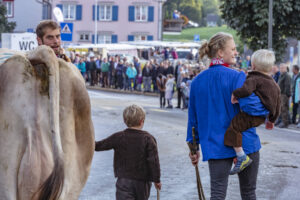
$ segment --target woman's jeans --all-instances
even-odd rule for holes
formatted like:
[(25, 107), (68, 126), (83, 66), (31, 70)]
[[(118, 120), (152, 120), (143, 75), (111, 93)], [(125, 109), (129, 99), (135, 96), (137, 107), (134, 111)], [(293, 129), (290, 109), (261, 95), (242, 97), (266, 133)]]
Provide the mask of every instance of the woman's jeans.
[[(210, 176), (211, 184), (211, 200), (225, 200), (228, 183), (229, 172), (232, 168), (233, 158), (226, 159), (212, 159), (208, 161), (209, 167)], [(240, 191), (242, 200), (256, 200), (256, 192), (255, 194), (257, 177), (259, 165), (259, 151), (248, 155), (253, 161), (248, 167), (238, 174), (240, 186)]]

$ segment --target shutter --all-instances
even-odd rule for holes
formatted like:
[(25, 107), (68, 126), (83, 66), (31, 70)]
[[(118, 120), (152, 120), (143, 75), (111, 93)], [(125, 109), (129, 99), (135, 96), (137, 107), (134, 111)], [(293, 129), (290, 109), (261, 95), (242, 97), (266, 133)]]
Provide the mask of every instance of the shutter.
[(61, 4), (57, 4), (56, 7), (60, 8), (63, 13), (63, 5)]
[(134, 36), (132, 35), (128, 35), (128, 41), (134, 41)]
[[(92, 17), (94, 22), (95, 20), (95, 5), (93, 5), (92, 10), (93, 16)], [(99, 5), (98, 5), (96, 10), (97, 14), (97, 19), (99, 22)]]
[(92, 34), (92, 44), (96, 43), (95, 42), (95, 36), (96, 35)]
[(129, 6), (129, 21), (135, 21), (135, 7), (133, 6)]
[(82, 5), (76, 5), (76, 20), (82, 20)]
[(112, 9), (112, 21), (118, 21), (118, 6), (113, 6)]
[(100, 18), (99, 19), (100, 16), (100, 12), (99, 14), (100, 10), (100, 6), (98, 4), (97, 7), (97, 19), (99, 22)]
[(116, 35), (112, 35), (111, 41), (113, 42), (111, 43), (118, 43), (118, 36)]
[(149, 6), (148, 9), (148, 20), (149, 22), (153, 22), (154, 20), (154, 6)]
[(148, 35), (147, 38), (148, 41), (153, 41), (153, 36), (152, 35)]
[(92, 8), (92, 18), (94, 22), (95, 20), (95, 5), (93, 5)]

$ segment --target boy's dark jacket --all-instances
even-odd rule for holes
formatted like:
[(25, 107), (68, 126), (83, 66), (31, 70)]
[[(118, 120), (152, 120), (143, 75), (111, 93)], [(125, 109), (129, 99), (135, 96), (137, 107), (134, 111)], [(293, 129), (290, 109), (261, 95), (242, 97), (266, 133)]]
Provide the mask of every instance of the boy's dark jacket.
[(96, 143), (95, 150), (100, 151), (114, 149), (114, 171), (115, 177), (147, 181), (158, 183), (160, 182), (160, 167), (158, 154), (156, 141), (154, 137), (146, 131), (128, 128), (123, 131), (118, 132), (103, 140)]
[(280, 113), (280, 89), (276, 82), (274, 81), (272, 77), (257, 71), (253, 71), (248, 73), (246, 80), (241, 88), (236, 89), (233, 93), (234, 97), (241, 98), (246, 97), (250, 95), (254, 92), (260, 99), (262, 103), (269, 111), (269, 116), (268, 118), (270, 122), (274, 123), (275, 121), (278, 117)]

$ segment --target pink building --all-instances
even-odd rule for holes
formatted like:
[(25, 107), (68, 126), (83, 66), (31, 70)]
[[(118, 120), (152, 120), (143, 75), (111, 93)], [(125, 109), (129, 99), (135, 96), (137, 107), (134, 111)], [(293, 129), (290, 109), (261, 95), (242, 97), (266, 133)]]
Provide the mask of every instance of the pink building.
[(73, 28), (72, 43), (75, 44), (98, 43), (116, 43), (124, 41), (157, 40), (161, 40), (162, 26), (162, 3), (166, 0), (52, 0), (52, 6), (61, 8), (64, 16), (64, 22), (73, 23)]

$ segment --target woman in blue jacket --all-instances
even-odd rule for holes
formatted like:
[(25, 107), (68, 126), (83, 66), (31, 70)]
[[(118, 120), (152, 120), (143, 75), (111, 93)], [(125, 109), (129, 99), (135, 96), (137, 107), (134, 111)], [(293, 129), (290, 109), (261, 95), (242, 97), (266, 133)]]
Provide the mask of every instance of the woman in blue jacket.
[[(233, 117), (238, 113), (240, 108), (238, 104), (231, 104), (231, 95), (234, 90), (241, 87), (246, 77), (244, 73), (233, 70), (228, 66), (236, 63), (236, 57), (238, 53), (232, 35), (225, 33), (218, 33), (202, 45), (199, 52), (202, 59), (205, 55), (212, 60), (209, 68), (198, 75), (192, 82), (191, 87), (189, 104), (188, 121), (187, 141), (192, 143), (192, 127), (195, 127), (197, 144), (200, 144), (203, 157), (203, 161), (208, 161), (209, 167), (211, 187), (211, 200), (220, 199), (225, 199), (228, 182), (229, 173), (232, 166), (233, 160), (236, 155), (233, 149), (224, 145), (224, 135)], [(242, 199), (246, 199), (253, 200), (257, 198), (255, 192), (259, 161), (259, 151), (261, 147), (260, 139), (256, 133), (255, 127), (243, 132), (243, 148), (245, 152), (253, 161), (251, 165), (239, 174), (240, 188)], [(193, 164), (197, 166), (200, 156), (199, 150), (195, 156), (190, 155)], [(254, 99), (260, 101), (257, 96), (251, 96), (252, 99), (246, 99), (242, 102), (246, 105)]]

